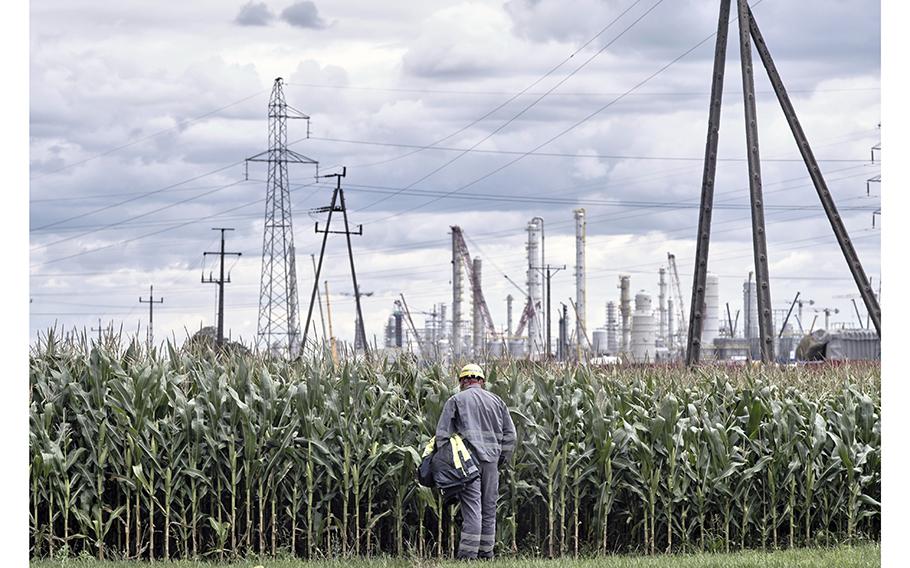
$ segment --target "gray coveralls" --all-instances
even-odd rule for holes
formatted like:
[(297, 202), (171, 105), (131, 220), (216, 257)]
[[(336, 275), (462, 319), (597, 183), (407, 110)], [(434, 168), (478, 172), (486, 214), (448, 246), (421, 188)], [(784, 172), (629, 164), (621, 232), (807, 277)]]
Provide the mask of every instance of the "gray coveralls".
[(460, 496), (461, 511), (463, 519), (458, 558), (492, 558), (495, 541), (496, 507), (499, 494), (499, 479), (498, 466), (509, 461), (515, 446), (515, 428), (506, 405), (497, 395), (485, 390), (475, 382), (452, 397), (446, 402), (438, 423), (435, 435), (438, 444), (457, 432), (468, 442), (481, 474), (479, 478), (466, 485)]

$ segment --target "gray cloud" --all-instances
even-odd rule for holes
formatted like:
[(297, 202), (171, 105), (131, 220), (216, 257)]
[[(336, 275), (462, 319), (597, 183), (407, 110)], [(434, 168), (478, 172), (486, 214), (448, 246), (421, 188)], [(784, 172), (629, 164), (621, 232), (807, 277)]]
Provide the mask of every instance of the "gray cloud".
[(326, 27), (325, 21), (319, 16), (317, 8), (313, 2), (304, 0), (291, 5), (284, 9), (281, 13), (281, 19), (293, 26), (297, 27), (315, 29), (322, 29)]
[[(238, 41), (236, 23), (206, 17), (223, 8), (219, 0), (180, 4), (180, 26), (145, 6), (129, 7), (121, 27), (109, 27), (106, 2), (89, 0), (77, 12), (62, 0), (50, 0), (34, 8), (30, 71), (31, 228), (81, 214), (220, 168), (263, 150), (267, 142), (267, 102), (273, 76), (285, 77), (287, 102), (312, 116), (312, 138), (293, 147), (326, 167), (347, 164), (346, 192), (352, 223), (364, 223), (364, 237), (354, 241), (362, 287), (377, 293), (364, 305), (369, 334), (378, 333), (398, 292), (403, 290), (415, 310), (450, 301), (447, 226), (461, 224), (485, 263), (485, 291), (497, 322), (504, 318), (504, 295), (513, 291), (498, 270), (523, 281), (523, 226), (534, 214), (546, 216), (548, 253), (554, 263), (573, 264), (572, 209), (584, 200), (661, 201), (698, 200), (701, 160), (683, 162), (530, 156), (460, 192), (481, 197), (447, 198), (389, 221), (382, 218), (429, 201), (408, 191), (367, 209), (381, 194), (371, 186), (406, 187), (456, 156), (458, 152), (341, 143), (321, 137), (425, 145), (454, 133), (494, 109), (567, 56), (630, 2), (519, 5), (524, 23), (495, 3), (386, 5), (338, 0), (331, 14), (346, 23), (321, 32), (319, 45), (305, 45), (294, 25), (276, 25)], [(136, 300), (152, 282), (167, 302), (155, 316), (157, 337), (212, 321), (213, 287), (198, 284), (202, 250), (214, 250), (212, 226), (236, 226), (229, 247), (243, 252), (228, 290), (228, 327), (247, 338), (255, 334), (266, 168), (250, 166), (250, 181), (206, 195), (214, 188), (244, 179), (242, 165), (42, 231), (31, 232), (33, 313), (84, 312), (90, 316), (60, 316), (58, 321), (96, 326), (98, 316), (136, 323), (144, 314)], [(818, 158), (867, 158), (880, 119), (878, 54), (879, 26), (864, 3), (808, 0), (802, 3), (763, 2), (755, 11)], [(716, 2), (682, 0), (664, 3), (596, 60), (480, 147), (525, 152), (623, 93), (709, 33), (716, 24)], [(703, 153), (712, 46), (707, 44), (636, 91), (547, 146), (542, 151), (650, 156), (699, 156)], [(654, 289), (657, 268), (669, 249), (678, 255), (686, 295), (697, 209), (652, 209), (622, 205), (588, 205), (590, 320), (600, 322), (603, 301), (615, 298), (616, 272), (634, 269), (634, 289)], [(802, 251), (785, 242), (830, 233), (822, 213), (767, 210), (774, 275), (810, 274), (846, 280), (775, 283), (774, 300), (787, 300), (797, 289), (820, 302), (853, 289), (834, 241), (814, 241)], [(722, 279), (722, 297), (734, 305), (751, 258), (748, 210), (716, 209), (711, 270), (741, 277)], [(304, 187), (291, 191), (302, 300), (313, 283), (308, 255), (320, 247), (309, 209), (327, 205), (330, 195), (324, 188)], [(817, 203), (801, 163), (767, 162), (762, 168), (769, 206)], [(419, 190), (452, 191), (511, 161), (515, 156), (472, 152), (416, 185)], [(762, 158), (799, 158), (765, 78), (757, 73)], [(575, 67), (590, 48), (553, 75), (485, 119), (445, 141), (446, 146), (466, 149), (500, 126)], [(744, 157), (738, 53), (732, 40), (721, 132), (721, 157)], [(835, 172), (851, 164), (822, 163), (838, 205), (878, 204), (865, 196), (865, 180), (878, 172), (874, 167)], [(870, 275), (879, 275), (879, 248), (867, 213), (843, 212)], [(748, 205), (745, 162), (719, 163), (716, 199)], [(330, 240), (327, 278), (339, 292), (351, 289), (343, 245)], [(353, 329), (353, 303), (338, 297), (338, 334), (349, 339)], [(101, 227), (196, 196), (194, 200), (106, 230)], [(312, 167), (289, 167), (292, 185), (311, 183)], [(109, 244), (117, 246), (47, 266), (40, 263)], [(569, 277), (554, 284), (554, 299), (573, 295)], [(199, 218), (205, 219), (121, 245), (116, 243)], [(40, 246), (96, 227), (99, 231), (47, 248)], [(46, 328), (56, 317), (34, 315), (31, 330)], [(289, 122), (289, 139), (304, 137), (304, 123)], [(162, 134), (104, 155), (107, 150), (166, 129)], [(102, 156), (53, 174), (48, 172), (98, 154)], [(549, 197), (580, 201), (557, 204), (527, 199)], [(841, 313), (853, 313), (846, 300)]]
[(267, 26), (274, 20), (275, 16), (268, 7), (265, 2), (258, 2), (250, 1), (241, 8), (234, 21), (237, 24), (243, 26)]

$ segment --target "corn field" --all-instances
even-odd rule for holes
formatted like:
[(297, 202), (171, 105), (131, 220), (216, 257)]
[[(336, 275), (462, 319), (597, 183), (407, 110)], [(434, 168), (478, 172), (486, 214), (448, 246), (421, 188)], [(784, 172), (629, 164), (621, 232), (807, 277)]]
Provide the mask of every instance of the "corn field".
[[(40, 338), (30, 353), (30, 544), (32, 558), (88, 554), (101, 558), (226, 558), (291, 554), (306, 558), (391, 555), (452, 556), (458, 539), (458, 507), (443, 506), (437, 493), (416, 484), (417, 454), (432, 434), (444, 401), (457, 390), (453, 367), (423, 366), (411, 360), (349, 361), (333, 367), (331, 355), (290, 363), (240, 353), (221, 355), (202, 349), (187, 352), (169, 344), (150, 351), (135, 341), (122, 349), (113, 336), (96, 345), (84, 336), (62, 339), (52, 331)], [(507, 401), (519, 435), (513, 461), (501, 473), (496, 552), (549, 556), (787, 548), (880, 538), (880, 371), (876, 364), (792, 368), (707, 366), (690, 371), (679, 367), (578, 367), (494, 361), (486, 363), (487, 387)]]

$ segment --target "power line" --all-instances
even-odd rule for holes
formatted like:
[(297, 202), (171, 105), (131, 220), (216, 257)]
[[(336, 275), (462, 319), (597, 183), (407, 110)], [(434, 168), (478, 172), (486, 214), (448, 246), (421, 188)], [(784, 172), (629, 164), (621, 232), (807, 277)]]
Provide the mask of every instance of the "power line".
[[(162, 229), (99, 247), (60, 257), (29, 266), (34, 268), (90, 254), (116, 246), (121, 246), (129, 243), (196, 223), (216, 217), (223, 214), (232, 212), (265, 201), (265, 197), (230, 208), (208, 215), (166, 227)], [(248, 183), (247, 179), (236, 183)], [(316, 184), (315, 182), (308, 185)]]
[[(524, 158), (532, 152), (535, 152), (586, 122), (622, 99), (630, 93), (635, 91), (698, 48), (716, 35), (716, 32), (711, 34), (629, 89), (622, 94), (555, 135), (525, 153), (464, 185), (452, 190), (447, 194), (453, 194), (488, 178), (503, 170)], [(424, 203), (385, 217), (371, 221), (385, 221), (422, 208), (445, 197), (441, 196)], [(763, 0), (758, 0), (753, 6), (758, 4)]]
[(79, 214), (30, 229), (30, 233), (69, 222), (70, 221), (108, 210), (153, 195), (172, 189), (179, 186), (220, 172), (243, 163), (243, 159), (233, 163), (164, 187), (143, 193), (135, 197)]
[[(535, 106), (549, 94), (558, 88), (586, 66), (618, 40), (656, 8), (664, 0), (657, 0), (654, 4), (617, 35), (559, 81), (514, 115), (476, 142), (469, 148), (461, 150), (459, 154), (407, 185), (405, 189), (410, 189), (415, 185), (429, 178), (450, 165), (485, 142), (511, 124), (529, 110)], [(395, 193), (377, 200), (359, 209), (362, 211), (370, 208), (393, 197)], [(631, 6), (621, 13), (608, 24), (607, 29), (611, 26), (641, 1), (637, 0)]]
[(158, 131), (149, 135), (139, 138), (135, 138), (125, 143), (89, 157), (63, 166), (59, 168), (30, 177), (31, 181), (77, 166), (126, 148), (168, 132), (181, 128), (251, 99), (267, 91), (263, 90), (188, 120), (179, 122), (172, 127)]
[[(409, 148), (453, 152), (502, 155), (509, 155), (564, 158), (573, 158), (607, 160), (671, 161), (702, 162), (705, 157), (627, 155), (615, 154), (588, 154), (557, 152), (518, 151), (487, 149), (478, 149), (474, 146), (469, 148), (449, 147), (434, 145), (423, 145), (387, 142), (317, 137), (312, 137), (313, 140), (361, 145), (403, 148)], [(827, 159), (819, 159), (819, 162), (868, 163), (868, 160), (851, 158), (831, 158)], [(797, 162), (802, 163), (802, 159), (788, 158), (763, 158), (762, 162)], [(747, 158), (716, 158), (720, 162), (745, 162)], [(417, 185), (423, 178), (411, 185)]]
[[(433, 89), (402, 87), (387, 87), (356, 85), (331, 85), (308, 83), (285, 83), (290, 86), (339, 90), (352, 90), (430, 94), (493, 96), (537, 96), (542, 92), (524, 91), (520, 92), (510, 91), (497, 91), (481, 90)], [(881, 87), (869, 87), (813, 89), (809, 88), (799, 89), (787, 89), (792, 93), (804, 93), (808, 94), (823, 93), (881, 91)], [(681, 97), (710, 96), (710, 91), (664, 91), (662, 92), (644, 92), (634, 93), (634, 96), (651, 97)], [(620, 95), (618, 92), (604, 92), (593, 91), (589, 92), (563, 92), (551, 93), (551, 96), (593, 97)], [(774, 95), (774, 90), (758, 90), (754, 94), (769, 95)], [(731, 91), (727, 94), (741, 94), (743, 93)]]
[(125, 219), (104, 225), (96, 229), (91, 229), (79, 234), (66, 237), (44, 244), (37, 245), (31, 249), (40, 248), (46, 248), (72, 240), (83, 237), (101, 230), (109, 229), (115, 227), (146, 217), (153, 214), (179, 206), (237, 185), (245, 180), (239, 180), (229, 184), (223, 185), (210, 190), (202, 194), (190, 197)]

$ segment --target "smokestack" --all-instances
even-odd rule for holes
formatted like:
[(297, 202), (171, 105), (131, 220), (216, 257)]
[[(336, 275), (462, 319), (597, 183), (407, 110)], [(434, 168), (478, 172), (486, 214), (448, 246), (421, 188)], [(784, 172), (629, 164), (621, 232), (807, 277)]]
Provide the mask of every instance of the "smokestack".
[(621, 332), (621, 344), (620, 351), (624, 353), (628, 353), (630, 349), (631, 339), (631, 309), (630, 286), (630, 276), (626, 275), (620, 275), (620, 311), (622, 323)]
[(472, 286), (473, 308), (473, 352), (475, 357), (481, 356), (483, 352), (483, 324), (480, 298), (481, 290), (481, 272), (482, 266), (480, 258), (473, 258), (473, 279)]
[(512, 334), (513, 324), (513, 297), (510, 293), (506, 298), (507, 304), (507, 338), (511, 338)]
[(658, 340), (663, 342), (666, 346), (667, 342), (667, 325), (666, 286), (665, 278), (666, 270), (662, 266), (659, 270), (659, 317)]
[(585, 261), (586, 229), (585, 210), (582, 208), (574, 210), (576, 226), (576, 307), (577, 314), (576, 321), (576, 335), (577, 357), (580, 362), (581, 359), (581, 353), (583, 349), (583, 339), (586, 335), (586, 300), (585, 277)]
[(439, 330), (437, 340), (441, 342), (446, 338), (446, 304), (441, 302), (440, 307), (438, 324)]
[(532, 312), (528, 322), (528, 338), (529, 354), (531, 358), (539, 357), (543, 351), (543, 345), (541, 331), (542, 295), (542, 277), (539, 269), (542, 265), (540, 263), (540, 218), (535, 217), (527, 226), (528, 234), (527, 252), (528, 256), (528, 269), (527, 273), (528, 293), (530, 299)]
[(672, 298), (667, 298), (667, 329), (668, 347), (671, 351), (675, 348), (674, 311)]
[(452, 317), (452, 345), (453, 357), (457, 359), (462, 355), (462, 325), (463, 271), (457, 241), (456, 233), (461, 231), (460, 227), (452, 226), (452, 260), (453, 274), (452, 278), (453, 288)]

